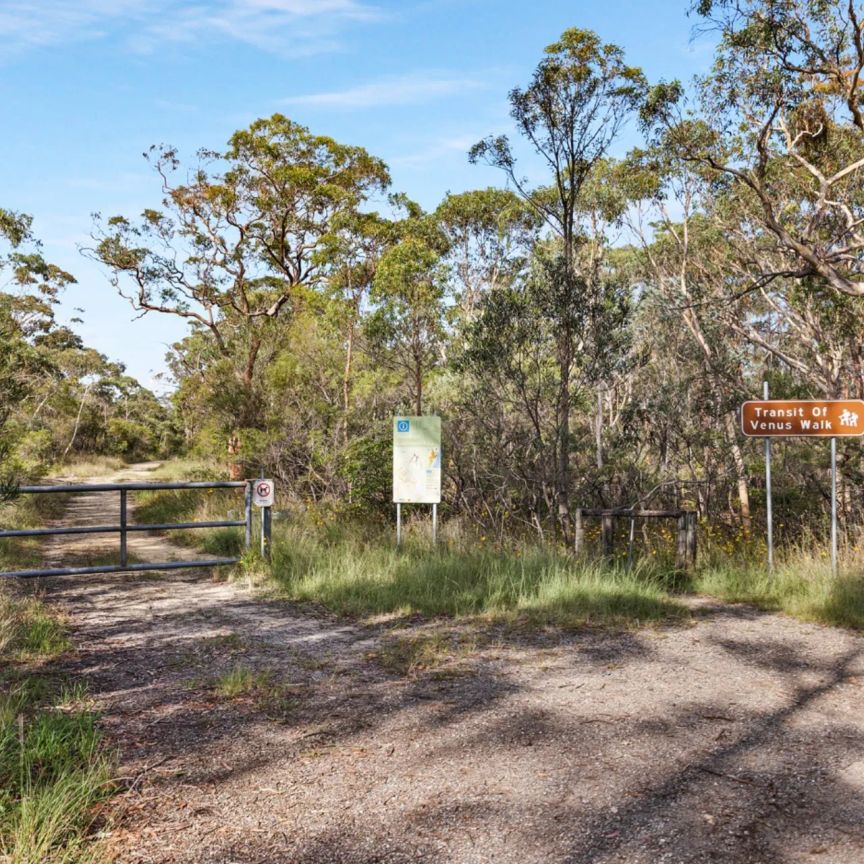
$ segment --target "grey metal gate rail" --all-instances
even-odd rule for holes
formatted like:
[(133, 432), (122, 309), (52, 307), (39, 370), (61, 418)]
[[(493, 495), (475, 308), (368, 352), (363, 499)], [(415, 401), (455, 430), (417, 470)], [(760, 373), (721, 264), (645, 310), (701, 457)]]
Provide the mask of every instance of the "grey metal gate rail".
[[(18, 494), (97, 493), (120, 492), (119, 525), (80, 526), (60, 528), (18, 529), (0, 530), (0, 538), (109, 533), (120, 534), (119, 565), (73, 567), (0, 572), (0, 577), (30, 578), (35, 577), (179, 569), (228, 565), (237, 563), (240, 558), (232, 558), (128, 564), (127, 538), (128, 532), (159, 531), (183, 529), (245, 526), (245, 548), (251, 546), (252, 524), (252, 480), (241, 481), (83, 484), (24, 486), (17, 488)], [(207, 489), (220, 489), (225, 488), (245, 488), (244, 519), (215, 521), (133, 525), (127, 523), (127, 493), (133, 491)]]

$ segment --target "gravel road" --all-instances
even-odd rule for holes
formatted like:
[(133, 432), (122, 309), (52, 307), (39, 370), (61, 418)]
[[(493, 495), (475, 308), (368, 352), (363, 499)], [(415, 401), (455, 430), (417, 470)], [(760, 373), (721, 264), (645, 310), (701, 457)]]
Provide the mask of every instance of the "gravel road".
[[(691, 623), (642, 631), (522, 634), (470, 625), (408, 619), (358, 626), (187, 570), (162, 574), (54, 579), (47, 596), (69, 620), (77, 650), (69, 668), (87, 681), (109, 739), (119, 752), (126, 791), (115, 799), (109, 839), (119, 862), (285, 864), (429, 862), (695, 864), (704, 862), (856, 864), (864, 859), (864, 639), (851, 633), (706, 600), (694, 601)], [(454, 647), (442, 664), (419, 670), (400, 670), (391, 655), (399, 638), (429, 638)], [(219, 695), (213, 682), (237, 667), (259, 673), (257, 688), (234, 698)], [(66, 519), (107, 519), (91, 495), (71, 503)], [(132, 554), (187, 554), (163, 540), (141, 538), (151, 545)]]

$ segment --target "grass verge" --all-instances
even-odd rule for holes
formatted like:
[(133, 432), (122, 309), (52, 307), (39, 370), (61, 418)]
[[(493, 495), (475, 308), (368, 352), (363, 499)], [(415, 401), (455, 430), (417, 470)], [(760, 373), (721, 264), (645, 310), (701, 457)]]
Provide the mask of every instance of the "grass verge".
[[(681, 619), (688, 614), (676, 596), (680, 589), (793, 615), (799, 619), (864, 630), (864, 541), (843, 546), (839, 577), (833, 578), (824, 542), (812, 536), (782, 550), (774, 576), (768, 576), (758, 544), (720, 543), (709, 526), (700, 526), (700, 566), (687, 585), (680, 585), (672, 573), (672, 564), (655, 550), (635, 569), (572, 557), (550, 550), (530, 547), (508, 551), (489, 549), (467, 537), (457, 537), (454, 542), (435, 551), (408, 531), (409, 542), (399, 552), (392, 547), (392, 535), (379, 529), (294, 519), (274, 524), (273, 567), (264, 569), (250, 556), (249, 563), (261, 582), (289, 599), (319, 603), (338, 613), (354, 616), (421, 614), (429, 616), (478, 616), (539, 626), (575, 627), (596, 624), (627, 626)], [(160, 492), (144, 501), (138, 514), (149, 521), (222, 519), (239, 508), (238, 495)], [(183, 532), (176, 539), (218, 555), (236, 555), (241, 551), (242, 531), (230, 529), (221, 531)], [(205, 466), (168, 464), (161, 471), (171, 478), (206, 475)], [(669, 530), (657, 541), (671, 549), (675, 540)]]
[(766, 610), (783, 612), (803, 620), (864, 630), (864, 562), (859, 552), (860, 546), (847, 545), (840, 558), (838, 575), (833, 577), (828, 551), (814, 538), (806, 538), (797, 544), (788, 546), (780, 552), (774, 574), (769, 575), (765, 564), (732, 558), (725, 561), (716, 560), (698, 570), (692, 586), (693, 590), (731, 602), (750, 603)]
[(408, 615), (478, 617), (488, 620), (570, 628), (591, 625), (633, 626), (685, 618), (688, 611), (667, 592), (661, 572), (646, 566), (629, 570), (577, 559), (539, 548), (518, 553), (487, 550), (431, 549), (417, 542), (398, 550), (381, 539), (365, 541), (347, 534), (328, 543), (295, 529), (281, 529), (274, 540), (272, 577), (282, 594), (296, 600), (318, 602), (339, 613), (355, 616)]
[[(68, 681), (51, 671), (51, 663), (71, 647), (63, 623), (34, 595), (8, 580), (0, 580), (0, 860), (5, 864), (79, 864), (100, 860), (99, 845), (92, 842), (92, 830), (98, 818), (99, 806), (110, 793), (111, 760), (101, 744), (94, 714), (86, 708), (83, 690), (70, 687)], [(0, 524), (34, 528), (62, 515), (67, 495), (23, 496), (0, 506)], [(38, 542), (17, 538), (0, 541), (0, 570), (20, 569), (40, 562)]]
[(0, 859), (6, 864), (79, 864), (100, 860), (99, 846), (92, 841), (92, 831), (99, 815), (99, 806), (110, 794), (111, 761), (101, 744), (94, 714), (86, 708), (83, 690), (70, 688), (67, 682), (49, 671), (47, 664), (70, 647), (63, 626), (36, 597), (22, 595), (8, 584), (0, 584)]

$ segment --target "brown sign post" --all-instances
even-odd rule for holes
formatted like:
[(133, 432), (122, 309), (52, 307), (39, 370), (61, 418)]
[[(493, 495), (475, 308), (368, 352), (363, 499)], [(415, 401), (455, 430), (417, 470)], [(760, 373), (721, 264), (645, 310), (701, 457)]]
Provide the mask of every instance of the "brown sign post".
[(826, 401), (804, 400), (787, 401), (779, 400), (763, 400), (743, 402), (741, 413), (742, 432), (748, 437), (785, 437), (790, 436), (823, 437), (859, 436), (864, 435), (864, 400), (832, 400)]
[(741, 409), (741, 423), (743, 435), (750, 437), (761, 437), (765, 439), (766, 466), (766, 490), (769, 572), (773, 572), (773, 534), (771, 496), (771, 456), (770, 439), (774, 437), (828, 437), (831, 441), (831, 527), (832, 573), (837, 575), (836, 437), (864, 436), (864, 400), (769, 400), (767, 381), (764, 385), (764, 399), (744, 402)]

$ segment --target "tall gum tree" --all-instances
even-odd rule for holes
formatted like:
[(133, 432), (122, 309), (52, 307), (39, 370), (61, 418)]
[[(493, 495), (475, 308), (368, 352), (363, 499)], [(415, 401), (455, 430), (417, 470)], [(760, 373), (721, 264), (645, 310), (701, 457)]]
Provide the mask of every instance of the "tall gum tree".
[(710, 196), (710, 181), (704, 174), (678, 162), (666, 160), (663, 150), (633, 151), (623, 167), (623, 177), (634, 205), (627, 211), (626, 220), (641, 249), (642, 279), (662, 299), (668, 314), (675, 315), (694, 345), (704, 371), (704, 378), (714, 404), (737, 488), (741, 521), (747, 532), (751, 526), (751, 515), (748, 470), (738, 437), (736, 412), (743, 389), (740, 358), (736, 356), (736, 332), (729, 322), (741, 309), (729, 309), (726, 284), (729, 260), (717, 260), (728, 242), (705, 212)]
[(162, 209), (147, 209), (136, 222), (120, 215), (97, 221), (91, 254), (110, 269), (113, 286), (143, 315), (153, 312), (185, 318), (211, 339), (217, 354), (231, 366), (239, 395), (229, 434), (235, 450), (244, 428), (255, 428), (257, 412), (256, 373), (268, 330), (301, 307), (305, 292), (318, 290), (330, 271), (334, 234), (342, 222), (390, 184), (386, 165), (360, 147), (346, 146), (317, 134), (277, 113), (233, 134), (225, 151), (201, 150), (198, 164), (182, 183), (178, 153), (171, 147), (154, 148), (149, 155), (162, 181)]
[(405, 212), (405, 216), (393, 225), (393, 242), (383, 254), (377, 267), (370, 295), (372, 310), (366, 319), (364, 328), (367, 344), (379, 362), (404, 374), (410, 401), (417, 416), (423, 413), (425, 383), (432, 370), (446, 360), (445, 312), (446, 269), (442, 259), (447, 250), (447, 239), (434, 218), (404, 196), (393, 196), (392, 203)]
[(473, 146), (469, 158), (496, 166), (504, 171), (513, 189), (541, 215), (549, 229), (560, 238), (564, 267), (558, 268), (556, 356), (558, 375), (555, 493), (559, 521), (566, 538), (570, 534), (571, 454), (571, 375), (578, 336), (578, 312), (572, 307), (584, 294), (587, 273), (580, 273), (578, 250), (584, 239), (579, 202), (583, 187), (608, 152), (624, 124), (642, 102), (646, 83), (640, 69), (626, 65), (622, 50), (613, 44), (603, 44), (595, 33), (571, 28), (556, 42), (548, 46), (527, 88), (514, 88), (509, 95), (512, 120), (552, 177), (547, 189), (540, 195), (517, 170), (517, 161), (507, 136), (486, 139)]
[(0, 364), (0, 501), (14, 489), (14, 466), (10, 463), (14, 444), (8, 426), (11, 418), (35, 393), (41, 380), (45, 378), (50, 364), (47, 356), (38, 350), (34, 342), (53, 328), (53, 306), (61, 289), (76, 281), (72, 275), (46, 260), (32, 230), (32, 216), (0, 208), (0, 277), (4, 291), (0, 290)]

